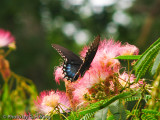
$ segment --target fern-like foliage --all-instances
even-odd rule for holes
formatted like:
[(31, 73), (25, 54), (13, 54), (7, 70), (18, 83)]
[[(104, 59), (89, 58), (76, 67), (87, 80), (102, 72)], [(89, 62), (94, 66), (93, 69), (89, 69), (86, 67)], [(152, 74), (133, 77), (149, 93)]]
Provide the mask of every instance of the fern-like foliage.
[[(142, 109), (141, 112), (141, 120), (158, 120), (158, 117), (160, 117), (160, 112), (153, 110), (146, 109)], [(131, 112), (127, 110), (127, 112), (126, 112), (128, 116), (128, 118), (133, 119), (139, 119), (140, 110), (139, 112), (139, 110), (135, 110), (131, 111)]]
[(142, 117), (141, 115), (142, 120), (158, 120), (159, 115), (160, 117), (160, 112), (154, 110), (142, 109)]
[(79, 110), (76, 112), (72, 112), (72, 114), (68, 117), (66, 118), (69, 120), (79, 120), (77, 119), (81, 120), (80, 119), (84, 120), (88, 120), (92, 118), (95, 112), (96, 113), (98, 111), (103, 109), (104, 108), (105, 108), (117, 100), (124, 99), (133, 95), (135, 93), (129, 92), (125, 92), (120, 94), (116, 96), (115, 96), (108, 100), (102, 100), (98, 102), (92, 104), (88, 106), (85, 110), (81, 111)]
[[(155, 59), (158, 54), (159, 56), (160, 46), (160, 38), (150, 46), (141, 56), (135, 64), (134, 67), (136, 74), (137, 77), (135, 82), (139, 82), (138, 81), (140, 78), (141, 77), (144, 75), (149, 67), (150, 66), (153, 64), (153, 60)], [(154, 75), (154, 70), (153, 73)]]
[[(125, 119), (122, 117), (128, 116), (134, 118), (139, 118), (139, 114), (141, 114), (141, 116), (142, 120), (145, 120), (151, 118), (155, 119), (158, 116), (160, 116), (160, 112), (152, 110), (145, 109), (139, 110), (140, 109), (135, 109), (132, 111), (126, 110), (121, 103), (124, 103), (122, 102), (117, 102), (120, 100), (125, 102), (139, 100), (142, 98), (141, 94), (138, 92), (133, 92), (135, 93), (129, 92), (125, 92), (120, 94), (116, 96), (115, 96), (108, 100), (109, 99), (99, 101), (95, 103), (90, 104), (89, 106), (84, 109), (86, 110), (79, 109), (79, 110), (75, 112), (71, 112), (70, 116), (68, 116), (66, 120), (102, 120), (121, 120)], [(143, 96), (145, 100), (151, 99), (151, 96), (149, 95), (145, 95)], [(110, 115), (108, 117), (107, 114), (109, 110)]]
[(66, 119), (67, 120), (120, 120), (132, 118), (133, 119), (139, 119), (140, 116), (142, 120), (156, 119), (155, 120), (160, 116), (160, 112), (156, 111), (157, 110), (142, 109), (138, 108), (138, 104), (136, 104), (134, 109), (132, 111), (126, 110), (125, 106), (122, 103), (130, 101), (139, 101), (142, 99), (147, 100), (151, 99), (151, 95), (141, 94), (143, 93), (139, 90), (140, 91), (132, 92), (134, 91), (121, 93), (120, 94), (112, 97), (112, 98), (99, 101), (95, 103), (89, 104), (87, 107), (83, 108), (80, 109), (76, 111), (72, 111), (72, 112), (67, 114), (70, 115), (65, 117), (61, 116), (59, 118), (55, 116), (52, 118), (55, 119), (59, 120), (62, 118)]
[(91, 113), (89, 113), (83, 116), (80, 120), (91, 120), (94, 116), (94, 114), (95, 112)]
[(160, 112), (159, 112), (155, 110), (143, 109), (142, 108), (142, 112), (145, 114), (148, 114), (158, 116), (160, 116)]
[(87, 110), (82, 111), (78, 114), (83, 115), (84, 115), (88, 113), (95, 112), (106, 107), (112, 103), (119, 99), (123, 99), (132, 95), (132, 93), (130, 92), (124, 92), (126, 93), (122, 93), (118, 95), (113, 97), (105, 103), (94, 108)]
[[(133, 101), (138, 100), (143, 96), (136, 95), (138, 96), (132, 96), (124, 99), (125, 102)], [(144, 98), (144, 100), (148, 101), (148, 100), (152, 98), (151, 95), (145, 95)]]
[(141, 118), (143, 120), (158, 120), (155, 116), (151, 115), (147, 115), (143, 114)]

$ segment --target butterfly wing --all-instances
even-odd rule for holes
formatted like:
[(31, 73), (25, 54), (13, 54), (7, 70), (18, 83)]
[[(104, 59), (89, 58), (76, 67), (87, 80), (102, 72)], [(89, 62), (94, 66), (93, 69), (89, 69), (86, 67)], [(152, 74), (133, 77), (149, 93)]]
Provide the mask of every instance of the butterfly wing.
[(100, 39), (100, 36), (97, 36), (93, 42), (88, 50), (87, 54), (86, 52), (86, 56), (83, 62), (82, 59), (75, 54), (71, 51), (61, 46), (56, 44), (52, 44), (52, 47), (56, 49), (58, 52), (63, 58), (64, 59), (63, 72), (65, 76), (68, 80), (74, 81), (78, 79), (79, 75), (83, 76), (87, 69), (88, 70), (89, 68), (91, 63), (94, 58), (98, 48)]
[(76, 63), (81, 62), (82, 62), (82, 61), (79, 56), (78, 56), (71, 51), (61, 46), (56, 44), (52, 44), (52, 47), (57, 50), (58, 53), (62, 56), (64, 60), (66, 59), (71, 62), (71, 61), (78, 62)]
[(81, 66), (80, 67), (80, 68), (76, 74), (75, 77), (78, 76), (79, 76), (80, 73), (82, 77), (86, 71), (87, 70), (89, 69), (90, 65), (96, 54), (99, 44), (100, 40), (100, 36), (98, 35), (93, 42), (88, 50), (88, 52), (87, 52), (84, 60)]
[(77, 74), (75, 77), (75, 75), (79, 69), (82, 63), (83, 63), (82, 59), (71, 51), (61, 46), (56, 44), (52, 44), (52, 47), (56, 49), (61, 56), (62, 56), (64, 60), (63, 69), (63, 74), (64, 74), (66, 79), (73, 81), (73, 77), (75, 81), (77, 79), (78, 79), (79, 76)]

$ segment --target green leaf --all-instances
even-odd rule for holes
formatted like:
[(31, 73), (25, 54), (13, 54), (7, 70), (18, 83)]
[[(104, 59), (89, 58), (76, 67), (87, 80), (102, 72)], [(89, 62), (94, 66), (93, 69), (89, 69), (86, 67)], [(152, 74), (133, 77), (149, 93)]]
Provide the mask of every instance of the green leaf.
[[(157, 45), (160, 44), (160, 38), (156, 41), (144, 52), (136, 63), (135, 66), (140, 63), (138, 62), (142, 60), (140, 59), (145, 55), (152, 49)], [(159, 47), (156, 48), (159, 49)]]
[(147, 70), (150, 65), (152, 64), (153, 60), (156, 56), (160, 49), (160, 38), (150, 46), (142, 55), (135, 64), (134, 67), (136, 74), (137, 78), (136, 78), (135, 82), (138, 82), (139, 78), (146, 73)]
[(113, 115), (111, 115), (106, 119), (109, 120), (115, 120)]
[(8, 100), (9, 94), (9, 87), (7, 83), (5, 83), (3, 87), (3, 88), (2, 101), (5, 102), (6, 102), (7, 98)]
[(137, 71), (136, 69), (136, 75), (137, 77), (135, 82), (137, 83), (138, 81), (141, 77), (142, 76), (146, 73), (147, 70), (151, 65), (155, 56), (157, 55), (157, 51), (152, 51), (151, 54), (150, 52), (148, 56), (147, 53), (144, 57), (144, 58), (141, 64), (138, 69)]
[(160, 51), (159, 51), (157, 56), (156, 57), (153, 65), (151, 70), (151, 74), (154, 75), (158, 69), (158, 68), (160, 64)]
[(78, 112), (71, 111), (71, 112), (67, 118), (64, 120), (81, 120), (79, 119), (83, 116), (80, 116), (76, 113)]
[(10, 94), (8, 93), (10, 93), (8, 84), (6, 82), (3, 87), (2, 101), (2, 114), (13, 114), (13, 110), (12, 105), (13, 105), (10, 98)]
[[(54, 114), (51, 118), (51, 120), (62, 120), (62, 116), (59, 114)], [(49, 116), (46, 116), (46, 118), (48, 117), (49, 118)], [(48, 120), (48, 119), (47, 119), (47, 120)]]
[(119, 101), (116, 101), (110, 105), (109, 106), (110, 111), (113, 115), (115, 120), (126, 120), (126, 114), (125, 109), (122, 103), (118, 100)]
[(106, 107), (96, 112), (95, 115), (94, 119), (97, 120), (106, 120), (107, 117), (108, 107)]
[(115, 57), (115, 59), (120, 59), (129, 60), (133, 60), (138, 59), (142, 56), (140, 55), (125, 55), (121, 56)]

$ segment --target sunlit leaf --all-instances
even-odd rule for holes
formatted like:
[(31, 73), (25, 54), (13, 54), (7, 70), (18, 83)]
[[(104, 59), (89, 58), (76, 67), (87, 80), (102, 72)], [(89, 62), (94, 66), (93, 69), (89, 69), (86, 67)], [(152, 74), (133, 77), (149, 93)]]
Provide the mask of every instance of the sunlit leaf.
[(130, 60), (135, 60), (140, 58), (142, 56), (140, 55), (125, 55), (121, 56), (115, 57), (115, 59), (119, 59)]

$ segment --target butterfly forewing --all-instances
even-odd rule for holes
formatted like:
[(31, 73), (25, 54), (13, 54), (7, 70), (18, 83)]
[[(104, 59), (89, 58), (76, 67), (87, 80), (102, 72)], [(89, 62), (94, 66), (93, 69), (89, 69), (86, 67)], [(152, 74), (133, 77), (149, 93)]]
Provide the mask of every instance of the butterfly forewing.
[(67, 61), (75, 61), (75, 63), (77, 63), (81, 64), (82, 62), (82, 61), (79, 56), (78, 56), (71, 51), (61, 46), (56, 44), (52, 44), (52, 47), (55, 48), (58, 52), (63, 58), (63, 59), (67, 59)]

